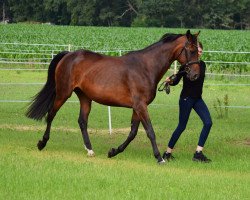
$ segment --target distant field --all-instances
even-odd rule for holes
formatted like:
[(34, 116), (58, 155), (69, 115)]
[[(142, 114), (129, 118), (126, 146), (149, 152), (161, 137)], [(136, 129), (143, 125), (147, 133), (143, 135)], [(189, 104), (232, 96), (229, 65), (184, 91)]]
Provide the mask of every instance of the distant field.
[[(63, 26), (39, 25), (11, 24), (7, 25), (0, 25), (0, 43), (19, 43), (38, 44), (61, 45), (70, 45), (72, 50), (83, 48), (91, 50), (135, 50), (144, 48), (157, 41), (166, 33), (186, 33), (187, 29), (152, 28), (132, 28), (110, 27), (85, 27)], [(249, 43), (250, 39), (250, 31), (239, 31), (215, 30), (201, 29), (201, 33), (199, 37), (203, 44), (205, 51), (222, 51), (245, 52), (250, 52), (250, 47)], [(0, 45), (0, 56), (9, 58), (14, 56), (22, 58), (23, 55), (13, 55), (2, 53), (3, 52), (24, 51), (22, 52), (30, 51), (34, 52), (39, 51), (55, 50), (55, 53), (62, 50), (66, 50), (70, 47), (37, 46), (26, 46)], [(209, 60), (243, 62), (250, 62), (249, 54), (211, 53), (205, 52), (203, 56), (203, 60)], [(243, 65), (240, 70), (237, 65), (232, 67), (238, 68), (236, 71), (249, 71), (250, 65), (247, 66)], [(118, 55), (118, 52), (109, 52), (108, 55)], [(222, 69), (231, 67), (229, 65), (224, 65)], [(191, 29), (193, 34), (199, 30)], [(214, 68), (218, 68), (218, 65), (214, 64)], [(41, 55), (41, 58), (45, 58), (45, 55)], [(51, 58), (51, 55), (46, 56)]]
[[(63, 26), (37, 25), (13, 24), (8, 25), (0, 25), (0, 42), (8, 42), (12, 43), (14, 42), (46, 44), (70, 44), (85, 47), (94, 50), (102, 50), (123, 49), (134, 50), (143, 48), (159, 40), (161, 36), (168, 32), (175, 33), (185, 33), (188, 29), (158, 28), (133, 28), (111, 27), (85, 27)], [(201, 29), (200, 39), (204, 44), (205, 50), (217, 50), (240, 51), (250, 51), (249, 41), (250, 39), (250, 31), (241, 31), (233, 30), (229, 31), (225, 30), (217, 30)], [(199, 29), (191, 29), (192, 32), (197, 32)]]
[[(206, 145), (205, 154), (214, 161), (210, 164), (195, 163), (191, 161), (203, 124), (193, 110), (187, 128), (176, 145), (174, 154), (177, 159), (162, 166), (158, 166), (153, 156), (151, 145), (141, 125), (138, 135), (123, 153), (111, 159), (107, 158), (109, 148), (118, 146), (126, 139), (130, 127), (131, 109), (111, 107), (112, 117), (112, 135), (109, 135), (107, 107), (94, 103), (92, 109), (89, 120), (89, 127), (90, 137), (96, 155), (93, 159), (87, 157), (83, 147), (83, 143), (78, 123), (79, 104), (75, 95), (70, 98), (71, 102), (66, 103), (58, 113), (52, 125), (51, 138), (46, 148), (41, 152), (37, 150), (36, 143), (43, 135), (45, 128), (45, 122), (37, 122), (26, 118), (24, 114), (27, 108), (27, 101), (40, 90), (47, 77), (47, 71), (39, 71), (0, 70), (0, 199), (110, 199), (218, 199), (249, 199), (250, 195), (249, 187), (250, 183), (250, 125), (249, 121), (250, 111), (250, 77), (207, 76), (205, 81), (203, 98), (207, 102), (213, 121), (213, 126)], [(33, 25), (0, 25), (0, 42), (16, 42), (69, 44), (87, 46), (92, 49), (133, 49), (142, 48), (158, 40), (160, 36), (166, 32), (185, 33), (184, 29), (149, 29), (72, 27)], [(163, 154), (169, 139), (178, 122), (178, 101), (181, 85), (171, 87), (170, 95), (158, 92), (156, 98), (149, 107), (149, 111), (156, 134), (158, 147)], [(202, 30), (201, 39), (208, 50), (250, 51), (249, 42), (249, 31), (234, 31)], [(25, 83), (42, 83), (29, 86)], [(224, 99), (227, 94), (228, 98), (227, 104)]]

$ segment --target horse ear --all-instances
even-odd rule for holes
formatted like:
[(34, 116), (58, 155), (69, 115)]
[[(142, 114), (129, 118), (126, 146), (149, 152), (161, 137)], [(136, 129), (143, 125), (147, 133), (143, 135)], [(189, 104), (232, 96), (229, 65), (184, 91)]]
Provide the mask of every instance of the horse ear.
[(187, 30), (186, 35), (187, 38), (190, 43), (192, 39), (190, 30)]
[(187, 37), (189, 37), (187, 36), (191, 34), (190, 30), (187, 30), (186, 35)]
[(198, 33), (193, 34), (197, 37), (198, 37), (201, 31), (199, 29)]

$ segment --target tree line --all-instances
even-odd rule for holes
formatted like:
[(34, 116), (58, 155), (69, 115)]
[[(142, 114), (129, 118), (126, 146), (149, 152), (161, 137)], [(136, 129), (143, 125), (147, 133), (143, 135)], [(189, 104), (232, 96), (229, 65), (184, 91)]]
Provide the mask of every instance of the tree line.
[(48, 22), (58, 25), (72, 25), (95, 26), (106, 26), (161, 27), (201, 28), (224, 29), (249, 29), (250, 25), (250, 4), (249, 0), (1, 0), (2, 11), (1, 14), (2, 21), (17, 22), (35, 22), (44, 23)]

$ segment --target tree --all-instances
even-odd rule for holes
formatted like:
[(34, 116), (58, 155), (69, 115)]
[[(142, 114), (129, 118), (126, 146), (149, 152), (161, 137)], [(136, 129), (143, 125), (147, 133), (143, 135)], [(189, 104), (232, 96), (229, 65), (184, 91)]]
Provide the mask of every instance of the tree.
[(68, 11), (67, 4), (67, 0), (44, 0), (44, 4), (46, 15), (46, 21), (56, 24), (64, 25), (68, 25), (70, 22), (70, 14)]
[(1, 15), (1, 19), (8, 18), (12, 21), (17, 22), (33, 21), (36, 22), (51, 22), (55, 24), (67, 25), (110, 26), (145, 26), (166, 27), (211, 28), (216, 29), (220, 28), (225, 29), (243, 29), (250, 28), (250, 5), (249, 0), (167, 0), (169, 1), (158, 0), (83, 0), (0, 0), (0, 5), (2, 10)]
[(95, 11), (96, 1), (90, 0), (80, 1), (82, 0), (69, 0), (67, 4), (68, 10), (71, 14), (71, 20), (70, 24), (73, 25), (90, 25), (88, 26), (94, 25)]
[(20, 1), (13, 0), (9, 0), (10, 11), (12, 14), (12, 18), (14, 22), (31, 21), (33, 20), (34, 11), (34, 7), (36, 2), (32, 2), (34, 3), (30, 4), (29, 0), (18, 0)]

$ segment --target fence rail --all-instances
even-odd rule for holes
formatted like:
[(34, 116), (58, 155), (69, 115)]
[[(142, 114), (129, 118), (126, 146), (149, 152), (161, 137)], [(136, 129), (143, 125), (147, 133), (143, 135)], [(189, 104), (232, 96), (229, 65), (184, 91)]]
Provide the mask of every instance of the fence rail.
[[(18, 43), (0, 43), (0, 63), (5, 64), (22, 64), (41, 65), (48, 64), (53, 56), (59, 52), (65, 50), (72, 51), (70, 50), (85, 49), (89, 47), (85, 46), (80, 46), (68, 44), (40, 44)], [(240, 51), (229, 51), (225, 50), (221, 51), (215, 50), (207, 50), (203, 53), (222, 54), (230, 54), (241, 55), (246, 54), (247, 60), (241, 62), (237, 61), (209, 60), (204, 60), (208, 63), (225, 64), (230, 64), (245, 65), (250, 66), (250, 62), (248, 54), (250, 54), (250, 52), (246, 51), (238, 52)], [(94, 50), (93, 51), (109, 55), (115, 55), (120, 56), (130, 51), (135, 51), (132, 49), (118, 49), (102, 50)], [(9, 57), (3, 55), (5, 55), (12, 55)], [(32, 48), (27, 50), (27, 47)]]

